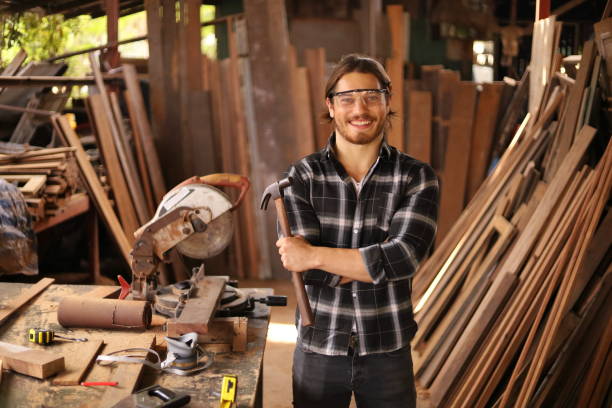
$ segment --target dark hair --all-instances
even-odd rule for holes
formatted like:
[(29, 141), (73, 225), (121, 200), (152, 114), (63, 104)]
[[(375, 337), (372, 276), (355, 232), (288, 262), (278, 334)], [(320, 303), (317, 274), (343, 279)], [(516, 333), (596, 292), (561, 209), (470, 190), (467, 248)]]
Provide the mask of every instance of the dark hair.
[[(346, 74), (354, 72), (365, 73), (374, 75), (378, 80), (382, 89), (388, 89), (387, 98), (391, 95), (392, 88), (390, 79), (381, 63), (370, 57), (363, 55), (354, 53), (343, 56), (340, 61), (335, 67), (329, 78), (325, 87), (325, 98), (328, 98), (333, 91), (339, 80)], [(322, 115), (322, 119), (326, 120), (330, 122), (334, 120), (329, 114), (327, 109)], [(396, 112), (389, 112), (387, 119), (389, 122), (390, 117), (394, 116)]]

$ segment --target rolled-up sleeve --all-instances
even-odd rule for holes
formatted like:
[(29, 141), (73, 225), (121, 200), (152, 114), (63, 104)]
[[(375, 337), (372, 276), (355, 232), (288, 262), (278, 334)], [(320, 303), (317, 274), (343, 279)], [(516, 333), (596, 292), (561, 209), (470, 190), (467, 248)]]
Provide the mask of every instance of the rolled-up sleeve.
[(374, 284), (411, 278), (433, 242), (437, 227), (437, 220), (439, 200), (439, 185), (437, 177), (431, 168), (426, 165), (422, 165), (407, 187), (400, 202), (399, 206), (393, 215), (389, 227), (388, 238), (383, 242), (360, 248), (360, 253)]
[[(310, 200), (310, 183), (312, 179), (312, 173), (308, 167), (303, 162), (289, 168), (288, 175), (292, 180), (290, 187), (286, 188), (284, 192), (284, 201), (292, 233), (294, 236), (298, 235), (303, 237), (312, 245), (320, 245), (320, 223)], [(305, 284), (310, 285), (322, 285), (337, 286), (341, 280), (340, 276), (321, 270), (309, 270), (302, 274)], [(277, 222), (277, 232), (279, 237), (283, 236)]]

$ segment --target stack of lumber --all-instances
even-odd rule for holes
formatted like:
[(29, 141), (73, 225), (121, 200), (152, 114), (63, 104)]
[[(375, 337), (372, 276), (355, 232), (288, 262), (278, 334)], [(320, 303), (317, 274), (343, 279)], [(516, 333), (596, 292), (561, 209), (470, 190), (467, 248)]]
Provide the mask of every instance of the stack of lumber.
[(39, 221), (46, 217), (55, 215), (62, 207), (66, 200), (78, 189), (78, 172), (73, 153), (75, 149), (68, 147), (48, 148), (13, 154), (0, 154), (0, 178), (17, 185), (25, 198), (31, 215), (35, 221)]
[[(544, 73), (544, 88), (529, 92), (529, 99), (537, 98), (493, 172), (485, 181), (430, 258), (423, 264), (415, 277), (414, 292), (416, 319), (420, 328), (414, 341), (416, 379), (423, 396), (433, 407), (512, 407), (545, 406), (603, 406), (610, 387), (611, 303), (610, 233), (612, 218), (607, 206), (612, 182), (612, 146), (610, 142), (610, 122), (606, 123), (605, 102), (610, 95), (606, 70), (612, 63), (604, 48), (596, 47), (592, 41), (586, 43), (575, 81), (558, 74), (560, 59), (554, 40), (534, 44), (533, 51), (550, 58), (532, 58), (530, 72)], [(536, 22), (534, 31), (558, 41), (554, 18)], [(600, 40), (608, 39), (611, 25), (610, 19), (600, 22)]]

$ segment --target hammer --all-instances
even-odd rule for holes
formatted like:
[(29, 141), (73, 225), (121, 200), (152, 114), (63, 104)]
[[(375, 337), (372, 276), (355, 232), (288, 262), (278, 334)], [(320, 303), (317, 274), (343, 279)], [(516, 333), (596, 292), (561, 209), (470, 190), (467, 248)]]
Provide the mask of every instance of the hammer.
[[(283, 189), (291, 185), (292, 179), (289, 177), (273, 183), (266, 188), (262, 196), (260, 208), (266, 211), (270, 198), (274, 200), (276, 207), (277, 216), (283, 233), (285, 237), (293, 237), (291, 231), (283, 199)], [(302, 320), (302, 326), (312, 326), (314, 320), (308, 299), (305, 291), (303, 279), (301, 273), (296, 272), (292, 272), (292, 281), (297, 299), (298, 306)]]

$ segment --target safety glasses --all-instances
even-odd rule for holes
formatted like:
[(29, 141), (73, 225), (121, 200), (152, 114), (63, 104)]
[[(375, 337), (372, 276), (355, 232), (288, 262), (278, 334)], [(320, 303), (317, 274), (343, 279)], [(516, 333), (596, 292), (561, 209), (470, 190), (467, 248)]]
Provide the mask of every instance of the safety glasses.
[(366, 106), (375, 106), (380, 105), (384, 102), (385, 94), (388, 94), (388, 89), (355, 89), (339, 92), (333, 92), (328, 95), (328, 98), (337, 101), (340, 106), (347, 108), (354, 106), (359, 97)]

